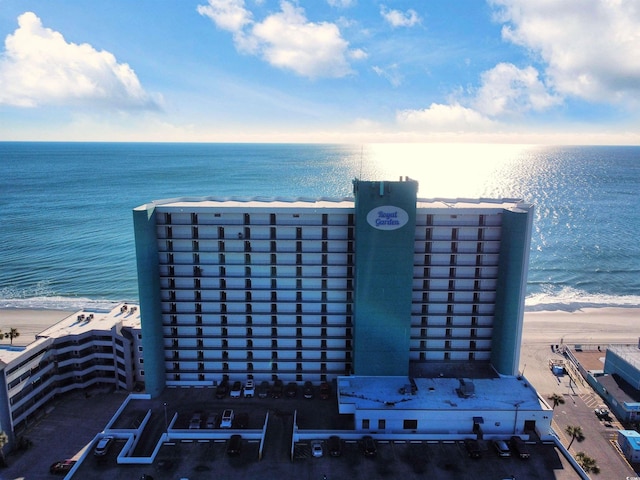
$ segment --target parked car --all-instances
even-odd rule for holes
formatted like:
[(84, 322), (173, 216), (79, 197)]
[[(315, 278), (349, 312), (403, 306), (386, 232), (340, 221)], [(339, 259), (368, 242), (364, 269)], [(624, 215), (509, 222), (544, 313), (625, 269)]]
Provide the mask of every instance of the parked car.
[(610, 414), (609, 410), (603, 407), (599, 407), (594, 410), (595, 415), (601, 420), (609, 418)]
[(249, 421), (249, 417), (248, 413), (239, 413), (239, 414), (235, 416), (234, 428), (243, 429), (249, 428), (248, 427)]
[(528, 448), (526, 444), (522, 438), (518, 436), (512, 436), (510, 440), (510, 446), (514, 453), (522, 459), (527, 459), (531, 456)]
[(242, 442), (242, 438), (241, 435), (234, 434), (230, 438), (227, 444), (227, 454), (230, 456), (235, 456), (240, 454)]
[(206, 426), (207, 429), (212, 429), (217, 428), (218, 422), (218, 415), (213, 413), (211, 413), (207, 415)]
[(342, 443), (340, 437), (333, 435), (328, 440), (328, 449), (330, 456), (334, 457), (338, 457), (342, 455)]
[(243, 393), (245, 398), (251, 398), (254, 396), (255, 390), (255, 384), (253, 379), (248, 379), (245, 384), (244, 386)]
[(230, 395), (231, 398), (240, 398), (242, 390), (242, 383), (239, 381), (235, 381), (232, 386), (231, 388)]
[(482, 457), (482, 452), (478, 440), (473, 438), (468, 438), (464, 440), (465, 447), (467, 451), (469, 457), (477, 459)]
[(225, 409), (222, 414), (220, 426), (220, 428), (232, 428), (232, 426), (234, 418), (234, 411), (231, 409)]
[(195, 412), (192, 416), (190, 421), (189, 424), (189, 429), (200, 429), (202, 420), (202, 414), (199, 412)]
[(297, 395), (298, 385), (294, 382), (289, 382), (286, 388), (285, 393), (288, 398), (295, 398)]
[(324, 400), (329, 399), (329, 398), (331, 394), (331, 388), (328, 382), (322, 382), (319, 389), (320, 393), (320, 398)]
[(308, 381), (307, 380), (304, 384), (303, 389), (303, 395), (305, 399), (312, 399), (314, 396), (314, 391), (312, 382)]
[(364, 455), (367, 457), (375, 457), (377, 454), (377, 450), (376, 445), (374, 439), (370, 436), (364, 436), (362, 440), (363, 441)]
[(267, 398), (269, 395), (270, 388), (269, 383), (268, 381), (262, 381), (258, 387), (257, 390), (257, 394), (259, 398)]
[(271, 389), (271, 394), (272, 398), (281, 398), (283, 394), (284, 388), (283, 383), (282, 381), (278, 379), (279, 380), (275, 380)]
[(217, 386), (215, 395), (217, 399), (221, 399), (225, 398), (228, 393), (229, 387), (228, 383), (225, 379), (219, 384)]
[(510, 457), (511, 453), (509, 448), (507, 444), (504, 440), (494, 440), (493, 443), (494, 447), (496, 451), (500, 457)]
[(49, 470), (51, 474), (65, 474), (69, 472), (73, 467), (76, 463), (76, 460), (68, 459), (64, 460), (58, 461), (51, 465)]
[(105, 436), (100, 439), (96, 445), (94, 449), (94, 456), (99, 457), (106, 456), (109, 451), (114, 440), (113, 436)]
[(323, 449), (322, 442), (318, 440), (311, 442), (311, 452), (312, 456), (317, 458), (322, 457), (324, 453)]

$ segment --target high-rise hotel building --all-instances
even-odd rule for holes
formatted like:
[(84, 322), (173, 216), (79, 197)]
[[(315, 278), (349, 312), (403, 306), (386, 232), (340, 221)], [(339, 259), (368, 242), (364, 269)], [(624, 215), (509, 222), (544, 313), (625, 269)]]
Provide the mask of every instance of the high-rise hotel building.
[(377, 376), (409, 376), (446, 367), (469, 371), (470, 366), (487, 366), (499, 374), (517, 375), (533, 207), (519, 200), (417, 199), (418, 182), (405, 178), (398, 181), (353, 181), (353, 198), (336, 199), (226, 198), (185, 198), (151, 202), (134, 209), (134, 217), (146, 390), (155, 397), (167, 386), (210, 385), (222, 378), (297, 381), (331, 380), (342, 375)]

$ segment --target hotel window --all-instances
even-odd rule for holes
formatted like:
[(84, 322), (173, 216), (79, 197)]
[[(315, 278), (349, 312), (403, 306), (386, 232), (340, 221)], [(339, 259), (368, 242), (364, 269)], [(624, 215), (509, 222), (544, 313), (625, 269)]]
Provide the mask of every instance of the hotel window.
[(380, 430), (384, 430), (386, 427), (386, 420), (384, 419), (379, 419), (378, 422), (378, 429)]
[(203, 323), (203, 319), (202, 315), (196, 315), (196, 323), (197, 325), (201, 325)]
[(197, 226), (193, 226), (192, 229), (192, 237), (193, 239), (197, 239), (198, 237), (198, 228)]
[[(301, 240), (302, 238), (302, 229), (301, 227), (297, 227), (296, 230), (296, 238), (297, 240)], [(295, 215), (294, 216), (295, 218)]]
[(198, 369), (199, 371), (203, 371), (205, 367), (204, 362), (198, 362)]
[(271, 318), (271, 324), (273, 325), (277, 325), (277, 317), (276, 315), (272, 315)]
[(177, 323), (177, 315), (171, 315), (170, 317), (171, 323), (172, 325), (176, 325)]
[(276, 223), (276, 214), (272, 214), (274, 213), (270, 214), (270, 223), (271, 225), (275, 225)]
[(199, 253), (193, 253), (193, 263), (200, 263), (200, 257)]
[(170, 239), (171, 237), (172, 239), (172, 226), (171, 228), (170, 226), (166, 228), (166, 237)]
[(297, 253), (301, 253), (302, 251), (302, 243), (301, 241), (297, 241), (296, 244), (296, 251)]
[(362, 419), (362, 429), (367, 430), (370, 428), (370, 420), (368, 419)]
[(171, 224), (171, 213), (167, 212), (166, 214), (165, 212), (165, 223), (167, 224)]
[(445, 343), (445, 349), (449, 350), (450, 348), (451, 350), (451, 342), (450, 340), (446, 340)]
[(245, 213), (244, 216), (244, 224), (246, 225), (250, 224), (250, 215), (247, 213)]
[(272, 327), (271, 330), (271, 336), (273, 337), (277, 337), (277, 329), (276, 327)]
[(166, 248), (168, 251), (172, 251), (173, 249), (173, 241), (171, 240), (167, 240), (166, 243)]
[(253, 340), (251, 339), (247, 339), (246, 344), (246, 348), (249, 349), (253, 348)]
[(477, 346), (476, 341), (470, 341), (470, 347), (469, 345), (470, 350), (476, 350)]
[(202, 327), (196, 327), (196, 336), (201, 336), (203, 335), (203, 331)]
[(173, 253), (169, 253), (167, 256), (167, 262), (171, 264), (174, 263), (174, 257)]
[(275, 291), (271, 291), (271, 301), (273, 302), (277, 302), (277, 292)]
[(220, 239), (224, 239), (225, 235), (225, 232), (224, 227), (220, 226), (218, 228), (218, 238)]
[(271, 365), (272, 368), (270, 369), (274, 372), (278, 371), (278, 367), (277, 362), (272, 362)]
[(193, 212), (191, 214), (191, 223), (195, 225), (198, 224), (198, 218), (197, 213)]
[(252, 372), (254, 369), (253, 363), (249, 362), (248, 364), (247, 362), (247, 370), (248, 372)]
[(195, 310), (197, 313), (201, 313), (202, 311), (202, 304), (200, 303), (196, 303), (195, 306)]
[(323, 227), (322, 230), (322, 240), (327, 240), (328, 238), (328, 229)]
[(418, 421), (414, 419), (405, 419), (403, 423), (403, 429), (408, 430), (416, 430), (418, 425)]
[(196, 301), (201, 301), (201, 292), (200, 290), (196, 290), (195, 292), (194, 290), (194, 297)]
[(322, 214), (322, 225), (324, 226), (328, 225), (328, 216), (325, 212), (325, 214)]
[(171, 353), (173, 354), (172, 358), (175, 360), (179, 360), (179, 351), (177, 350), (175, 350)]
[(171, 335), (175, 337), (179, 336), (178, 335), (178, 328), (176, 327), (172, 327), (171, 330)]
[(451, 328), (447, 328), (445, 331), (445, 336), (447, 337), (451, 337), (452, 335), (452, 330)]
[(201, 289), (201, 279), (199, 278), (194, 278), (194, 289)]
[(202, 350), (198, 350), (197, 354), (197, 358), (200, 360), (204, 359), (204, 352)]
[(276, 233), (276, 228), (274, 227), (270, 227), (270, 239), (275, 240), (277, 238)]
[(469, 352), (468, 355), (468, 359), (470, 360), (474, 360), (475, 358), (475, 353), (473, 352)]
[(271, 345), (272, 349), (277, 349), (278, 347), (277, 339), (272, 339)]

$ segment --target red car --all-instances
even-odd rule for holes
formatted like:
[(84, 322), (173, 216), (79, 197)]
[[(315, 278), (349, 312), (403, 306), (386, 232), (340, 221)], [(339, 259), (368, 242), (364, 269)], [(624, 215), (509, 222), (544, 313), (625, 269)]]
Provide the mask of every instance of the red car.
[(60, 461), (56, 462), (50, 466), (50, 474), (65, 474), (69, 472), (76, 463), (76, 460), (67, 459)]

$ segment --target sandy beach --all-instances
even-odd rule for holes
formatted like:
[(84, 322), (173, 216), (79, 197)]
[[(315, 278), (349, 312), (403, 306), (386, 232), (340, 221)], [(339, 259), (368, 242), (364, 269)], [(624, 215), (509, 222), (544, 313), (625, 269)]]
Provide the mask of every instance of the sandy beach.
[(54, 324), (74, 313), (69, 311), (55, 310), (31, 309), (0, 309), (0, 332), (2, 332), (2, 338), (0, 338), (0, 344), (10, 344), (9, 339), (4, 339), (4, 334), (12, 328), (16, 328), (19, 333), (19, 337), (13, 339), (13, 346), (25, 346), (34, 341), (35, 336)]
[[(533, 344), (579, 344), (637, 343), (640, 338), (640, 308), (589, 308), (573, 312), (559, 311), (538, 311), (525, 313), (522, 345)], [(18, 329), (20, 336), (13, 341), (14, 345), (23, 346), (33, 341), (36, 335), (52, 325), (76, 312), (56, 310), (16, 309), (0, 309), (0, 330), (3, 334), (13, 328)], [(2, 343), (9, 343), (9, 339), (1, 339)]]

